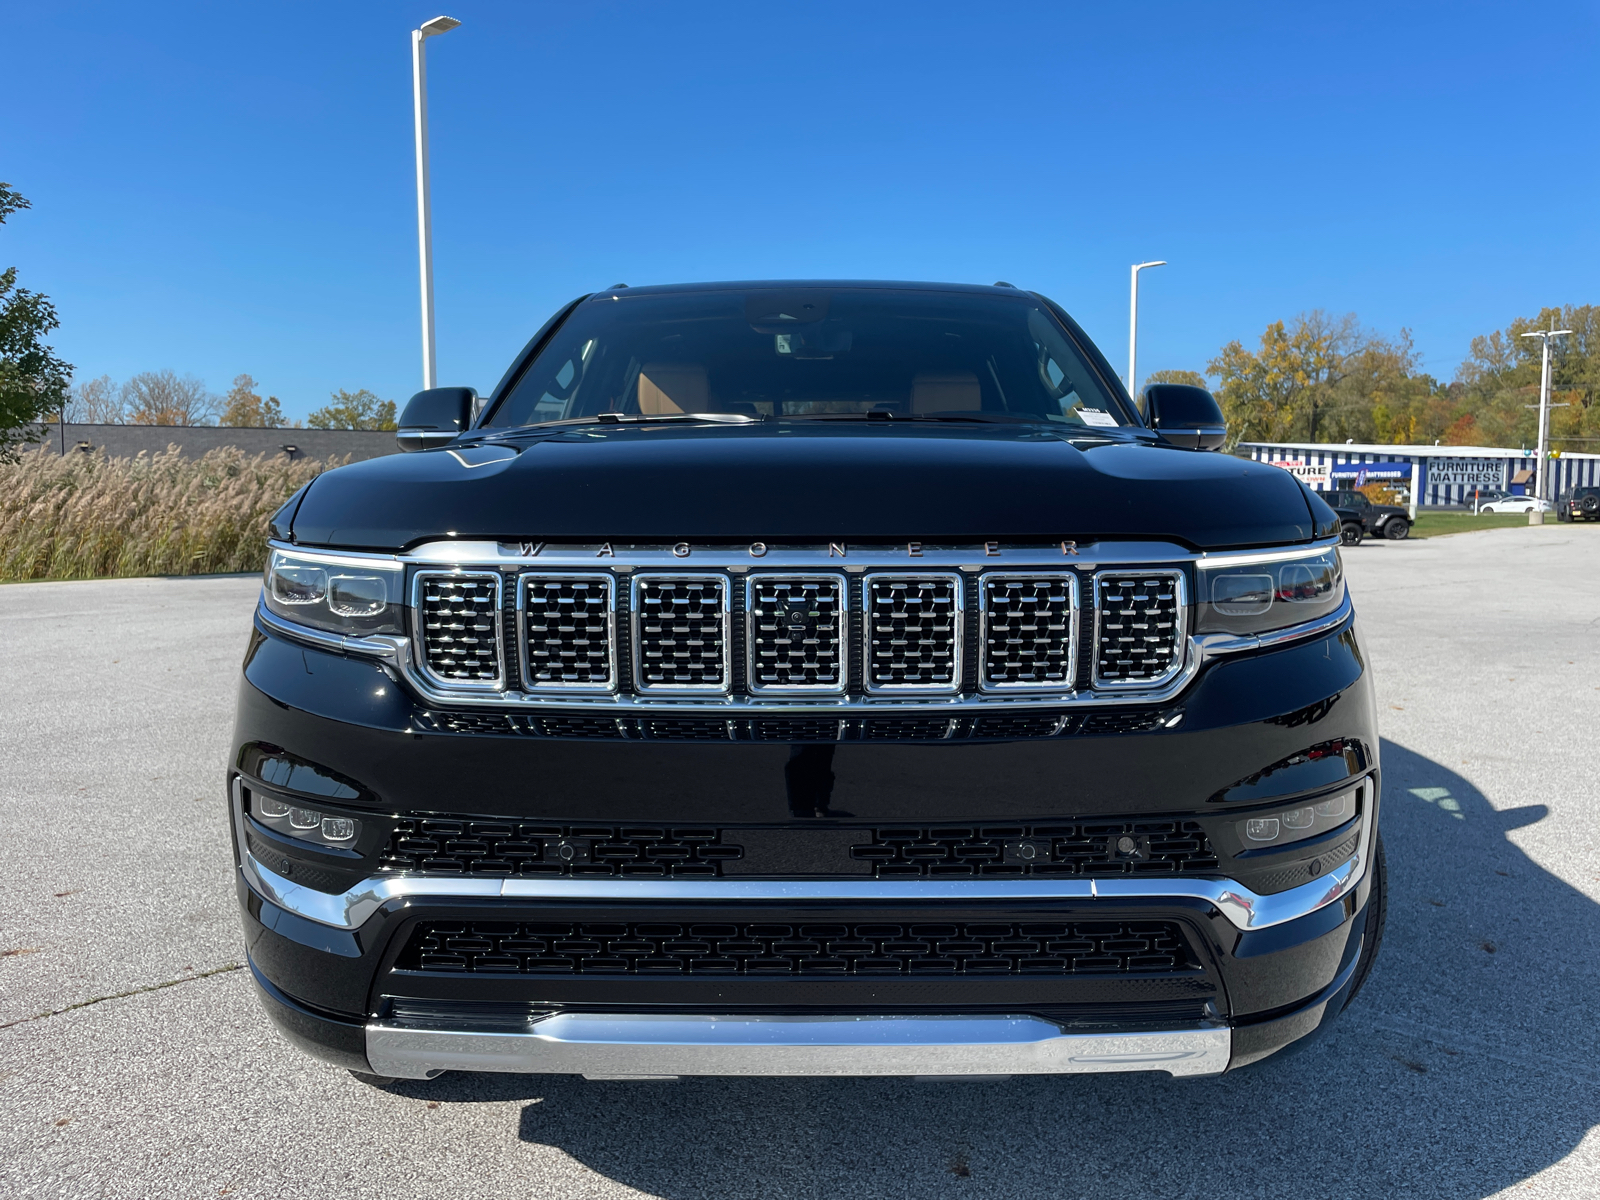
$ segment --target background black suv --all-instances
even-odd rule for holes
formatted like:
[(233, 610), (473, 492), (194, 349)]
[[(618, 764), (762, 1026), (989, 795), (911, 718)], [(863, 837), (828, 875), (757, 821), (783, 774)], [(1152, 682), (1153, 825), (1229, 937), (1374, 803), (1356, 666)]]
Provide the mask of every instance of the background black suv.
[(1391, 540), (1402, 540), (1409, 535), (1411, 524), (1407, 509), (1398, 506), (1374, 504), (1365, 494), (1354, 490), (1339, 490), (1322, 494), (1322, 499), (1335, 508), (1352, 510), (1358, 514), (1367, 535), (1384, 537)]
[(1558, 505), (1558, 512), (1569, 519), (1600, 520), (1600, 487), (1589, 486), (1576, 488)]

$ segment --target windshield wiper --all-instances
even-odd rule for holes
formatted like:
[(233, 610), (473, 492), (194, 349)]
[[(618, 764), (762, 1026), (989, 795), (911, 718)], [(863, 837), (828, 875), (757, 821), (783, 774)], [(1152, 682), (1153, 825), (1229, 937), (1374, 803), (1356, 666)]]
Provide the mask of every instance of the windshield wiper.
[(1049, 424), (1048, 419), (1040, 414), (988, 413), (966, 412), (912, 414), (879, 410), (866, 412), (802, 414), (786, 415), (774, 419), (787, 420), (862, 420), (892, 422), (918, 421), (949, 422)]
[(681, 422), (703, 422), (723, 424), (746, 424), (762, 422), (763, 417), (740, 413), (686, 413), (664, 414), (632, 414), (605, 412), (593, 415), (542, 422), (530, 423), (522, 428), (546, 428), (582, 424), (627, 424)]

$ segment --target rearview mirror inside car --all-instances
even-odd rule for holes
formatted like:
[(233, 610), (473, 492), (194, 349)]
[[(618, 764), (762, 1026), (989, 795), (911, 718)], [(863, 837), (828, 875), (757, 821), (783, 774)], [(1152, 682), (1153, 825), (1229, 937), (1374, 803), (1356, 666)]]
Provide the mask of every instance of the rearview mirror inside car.
[(1187, 448), (1209, 450), (1220, 449), (1226, 438), (1226, 423), (1217, 401), (1207, 389), (1191, 385), (1162, 383), (1148, 385), (1143, 391), (1143, 406), (1149, 425), (1169, 443)]
[(398, 423), (397, 440), (402, 451), (415, 451), (448, 444), (471, 426), (477, 394), (471, 387), (438, 387), (419, 392), (408, 401)]

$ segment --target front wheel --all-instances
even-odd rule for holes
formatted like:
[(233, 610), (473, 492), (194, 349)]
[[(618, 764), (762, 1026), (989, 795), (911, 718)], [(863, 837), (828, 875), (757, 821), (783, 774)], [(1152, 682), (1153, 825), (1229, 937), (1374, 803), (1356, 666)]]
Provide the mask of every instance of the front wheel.
[(1341, 525), (1341, 544), (1345, 546), (1355, 546), (1360, 544), (1363, 539), (1364, 531), (1360, 523), (1356, 522), (1346, 522)]
[(1400, 518), (1393, 518), (1384, 526), (1383, 535), (1387, 540), (1403, 540), (1408, 537), (1410, 529), (1410, 522)]

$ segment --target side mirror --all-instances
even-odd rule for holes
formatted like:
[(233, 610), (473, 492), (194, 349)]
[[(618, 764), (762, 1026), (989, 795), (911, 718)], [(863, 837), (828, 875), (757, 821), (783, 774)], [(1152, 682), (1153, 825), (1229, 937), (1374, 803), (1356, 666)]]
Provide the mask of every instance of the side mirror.
[(448, 444), (471, 426), (477, 394), (474, 389), (467, 387), (439, 387), (418, 392), (407, 403), (398, 422), (397, 440), (402, 451), (415, 451)]
[(1204, 388), (1188, 385), (1163, 383), (1147, 385), (1143, 393), (1143, 405), (1149, 424), (1170, 444), (1193, 449), (1218, 450), (1226, 441), (1226, 423), (1216, 399)]

